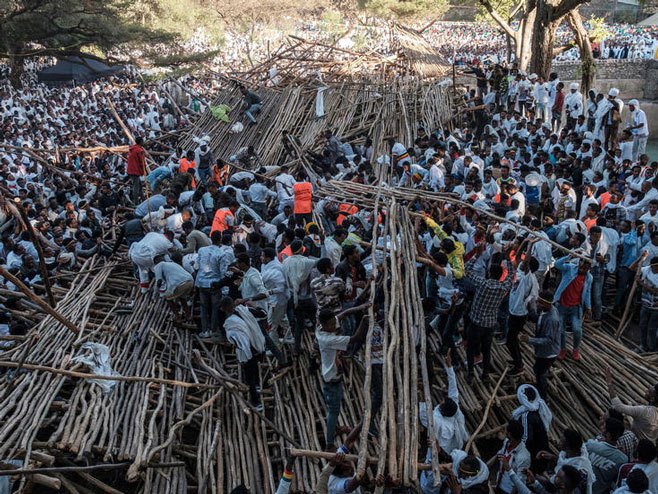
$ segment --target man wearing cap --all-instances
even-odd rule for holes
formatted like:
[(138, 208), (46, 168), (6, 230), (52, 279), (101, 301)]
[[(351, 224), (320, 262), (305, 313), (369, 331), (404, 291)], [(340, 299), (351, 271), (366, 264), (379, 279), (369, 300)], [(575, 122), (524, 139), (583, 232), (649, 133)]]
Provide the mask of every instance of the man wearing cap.
[(631, 121), (627, 130), (629, 130), (633, 136), (632, 161), (636, 162), (639, 156), (645, 153), (649, 132), (647, 120), (645, 112), (641, 109), (637, 99), (633, 99), (628, 103), (631, 114)]
[(583, 108), (582, 95), (579, 91), (579, 83), (570, 83), (570, 93), (565, 98), (565, 105), (567, 120), (567, 129), (572, 130), (574, 127), (577, 119), (583, 112)]

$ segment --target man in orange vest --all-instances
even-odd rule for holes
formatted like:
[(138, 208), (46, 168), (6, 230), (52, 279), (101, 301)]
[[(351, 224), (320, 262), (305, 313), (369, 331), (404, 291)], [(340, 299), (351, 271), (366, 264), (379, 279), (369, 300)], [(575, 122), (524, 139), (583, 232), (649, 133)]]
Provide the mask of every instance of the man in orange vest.
[[(194, 151), (188, 151), (185, 157), (180, 160), (179, 172), (184, 173), (188, 172), (191, 168), (194, 172), (196, 169), (196, 164), (194, 160)], [(196, 189), (196, 182), (193, 178), (192, 187)]]
[(303, 225), (311, 221), (312, 221), (312, 207), (313, 209), (312, 198), (313, 188), (306, 175), (302, 173), (298, 177), (298, 181), (293, 185), (294, 201), (294, 208), (293, 212), (295, 216), (296, 221), (299, 225)]
[(228, 207), (221, 208), (216, 211), (212, 224), (211, 233), (211, 236), (214, 231), (218, 231), (221, 233), (233, 227), (235, 223), (235, 213), (240, 205), (234, 201), (229, 204)]
[(359, 209), (356, 205), (345, 203), (341, 203), (338, 208), (339, 213), (336, 222), (338, 226), (341, 226), (344, 220), (349, 216), (353, 215), (357, 213)]

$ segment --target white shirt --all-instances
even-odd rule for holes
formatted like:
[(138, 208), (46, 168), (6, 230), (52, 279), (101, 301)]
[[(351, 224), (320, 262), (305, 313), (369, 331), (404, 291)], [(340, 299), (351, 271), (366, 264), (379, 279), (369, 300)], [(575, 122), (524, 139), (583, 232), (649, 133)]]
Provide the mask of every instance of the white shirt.
[(316, 331), (316, 335), (321, 357), (321, 368), (322, 376), (325, 382), (329, 382), (338, 378), (338, 369), (336, 363), (337, 351), (346, 351), (351, 337), (323, 331), (319, 327)]
[(574, 93), (570, 92), (566, 95), (565, 100), (565, 106), (568, 116), (575, 118), (583, 114), (582, 94), (578, 90)]
[(537, 280), (535, 275), (531, 272), (525, 273), (519, 268), (516, 274), (516, 279), (510, 291), (509, 298), (509, 308), (510, 314), (517, 316), (524, 316), (528, 314), (528, 305), (532, 304), (537, 298), (539, 289)]
[(181, 266), (173, 262), (160, 262), (155, 266), (154, 271), (156, 280), (162, 280), (162, 285), (158, 288), (161, 297), (170, 297), (178, 287), (184, 283), (194, 281), (192, 276)]
[(340, 262), (342, 254), (342, 248), (340, 244), (332, 237), (327, 237), (324, 244), (325, 252), (325, 256), (331, 259), (333, 266), (336, 267)]
[(286, 173), (282, 173), (275, 179), (277, 192), (280, 201), (289, 201), (293, 199), (293, 188), (296, 182), (293, 176)]
[(642, 127), (635, 129), (631, 131), (633, 135), (640, 136), (648, 136), (649, 132), (648, 124), (645, 112), (637, 107), (632, 113), (632, 126), (642, 125)]
[[(248, 190), (249, 195), (252, 203), (266, 203), (268, 196), (273, 198), (277, 197), (277, 194), (261, 183), (257, 182), (251, 184)], [(277, 189), (279, 186), (277, 183)]]

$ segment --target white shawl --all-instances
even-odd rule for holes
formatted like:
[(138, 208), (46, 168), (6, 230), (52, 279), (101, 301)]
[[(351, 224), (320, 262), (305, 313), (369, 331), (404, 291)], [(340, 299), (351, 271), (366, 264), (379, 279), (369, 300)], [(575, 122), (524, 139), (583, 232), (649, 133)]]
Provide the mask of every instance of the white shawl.
[(551, 477), (551, 481), (554, 481), (555, 476), (562, 466), (567, 465), (572, 466), (578, 470), (587, 474), (587, 494), (592, 494), (592, 486), (595, 480), (595, 475), (593, 471), (591, 462), (589, 458), (589, 454), (584, 444), (581, 448), (581, 452), (580, 456), (568, 458), (564, 451), (560, 451), (555, 469), (555, 474)]
[(486, 464), (479, 457), (478, 460), (480, 464), (480, 469), (478, 474), (472, 477), (464, 478), (459, 478), (459, 465), (468, 455), (465, 451), (457, 449), (451, 452), (450, 454), (452, 458), (453, 472), (458, 479), (463, 489), (467, 489), (473, 486), (487, 482), (489, 478), (489, 470)]
[(242, 363), (249, 361), (253, 357), (252, 349), (259, 353), (265, 352), (265, 339), (258, 323), (246, 306), (237, 306), (234, 313), (226, 319), (224, 326), (228, 340), (232, 342), (236, 347), (237, 358)]
[[(553, 416), (545, 401), (540, 397), (539, 393), (535, 387), (529, 384), (522, 384), (517, 391), (517, 398), (521, 406), (515, 409), (512, 413), (513, 418), (517, 419), (521, 418), (525, 430), (527, 435), (527, 413), (534, 411), (538, 411), (545, 428), (548, 434)], [(534, 401), (529, 400), (524, 391), (529, 388), (533, 389), (536, 393), (536, 397)]]

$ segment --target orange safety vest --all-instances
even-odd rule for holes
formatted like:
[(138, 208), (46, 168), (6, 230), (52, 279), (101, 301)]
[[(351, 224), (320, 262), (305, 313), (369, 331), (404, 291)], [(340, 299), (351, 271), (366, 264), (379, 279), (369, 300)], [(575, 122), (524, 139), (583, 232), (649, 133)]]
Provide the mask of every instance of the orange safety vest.
[(230, 168), (228, 164), (227, 164), (220, 168), (218, 165), (213, 165), (211, 169), (212, 173), (212, 177), (213, 181), (217, 183), (219, 186), (223, 186), (227, 180), (229, 175)]
[(596, 225), (597, 220), (596, 216), (595, 218), (584, 219), (583, 222), (585, 225), (588, 231), (594, 226)]
[[(500, 194), (496, 194), (494, 197), (493, 202), (496, 204), (500, 204), (501, 202), (501, 196)], [(510, 206), (511, 202), (511, 197), (508, 197), (508, 198), (505, 205), (508, 206)]]
[[(194, 169), (196, 168), (196, 164), (194, 161), (190, 161), (185, 158), (181, 158), (180, 165), (179, 169), (180, 173), (185, 173), (190, 169)], [(192, 185), (195, 189), (196, 187), (196, 182), (194, 177), (192, 181)]]
[(221, 208), (216, 211), (214, 216), (212, 225), (211, 234), (215, 231), (222, 233), (229, 227), (226, 220), (229, 216), (234, 219), (234, 213), (228, 208)]
[[(284, 254), (287, 257), (291, 257), (293, 254), (291, 247), (291, 245), (288, 245), (278, 253), (278, 258), (279, 262), (283, 262), (284, 258), (283, 259)], [(302, 254), (305, 253), (305, 247), (302, 247)]]
[(341, 226), (345, 219), (349, 216), (354, 214), (358, 212), (358, 207), (350, 204), (343, 203), (338, 206), (339, 214), (337, 220), (337, 226)]
[(309, 182), (300, 182), (293, 185), (294, 201), (294, 214), (308, 214), (312, 212), (312, 184)]
[(609, 203), (611, 195), (611, 193), (609, 192), (603, 192), (605, 193), (601, 194), (599, 198), (601, 210), (605, 207), (605, 205)]

